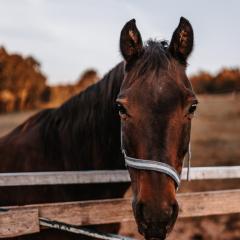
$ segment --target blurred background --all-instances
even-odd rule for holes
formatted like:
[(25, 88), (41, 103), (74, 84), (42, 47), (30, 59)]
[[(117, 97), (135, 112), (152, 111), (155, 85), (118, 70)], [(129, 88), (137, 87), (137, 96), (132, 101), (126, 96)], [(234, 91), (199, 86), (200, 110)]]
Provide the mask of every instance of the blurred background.
[[(172, 34), (178, 23), (181, 16), (186, 17), (192, 23), (195, 35), (195, 45), (193, 54), (189, 60), (188, 75), (198, 96), (200, 104), (195, 118), (193, 122), (192, 139), (192, 162), (194, 166), (240, 165), (240, 26), (240, 2), (236, 0), (224, 1), (220, 0), (210, 1), (205, 0), (194, 2), (189, 0), (175, 1), (137, 1), (95, 0), (83, 1), (71, 0), (67, 1), (59, 0), (6, 0), (0, 2), (0, 133), (1, 137), (41, 108), (56, 107), (72, 96), (84, 90), (89, 86), (100, 80), (103, 75), (121, 61), (119, 50), (119, 34), (125, 22), (135, 17), (139, 29), (144, 40), (151, 38), (170, 40)], [(173, 232), (168, 239), (184, 240), (188, 239), (195, 240), (210, 239), (235, 240), (240, 239), (240, 214), (199, 218), (179, 219)], [(240, 188), (240, 180), (210, 180), (204, 181), (185, 182), (181, 188), (182, 192)], [(134, 223), (122, 224), (121, 234), (136, 236), (140, 239)]]

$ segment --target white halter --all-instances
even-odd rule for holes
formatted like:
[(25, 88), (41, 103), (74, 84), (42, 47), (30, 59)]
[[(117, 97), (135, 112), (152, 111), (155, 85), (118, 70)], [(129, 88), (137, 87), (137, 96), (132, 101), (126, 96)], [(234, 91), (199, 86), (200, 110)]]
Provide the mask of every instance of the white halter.
[[(151, 160), (139, 159), (127, 156), (124, 147), (123, 149), (122, 132), (121, 130), (121, 146), (122, 152), (124, 156), (126, 166), (137, 169), (147, 170), (160, 172), (165, 174), (169, 176), (173, 179), (176, 184), (178, 190), (181, 180), (181, 175), (179, 175), (177, 171), (171, 166), (168, 164), (162, 162)], [(184, 158), (184, 160), (187, 155), (188, 166), (187, 176), (188, 182), (190, 179), (190, 169), (191, 163), (190, 165), (191, 155), (190, 143), (189, 145), (188, 152)]]

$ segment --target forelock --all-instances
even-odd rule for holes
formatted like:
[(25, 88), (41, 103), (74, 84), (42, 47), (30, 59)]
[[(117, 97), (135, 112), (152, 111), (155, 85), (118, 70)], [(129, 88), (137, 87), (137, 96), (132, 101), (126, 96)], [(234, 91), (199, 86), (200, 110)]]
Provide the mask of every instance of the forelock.
[(145, 43), (144, 47), (144, 51), (142, 55), (135, 63), (132, 67), (132, 69), (128, 72), (129, 74), (128, 81), (127, 85), (131, 85), (136, 79), (141, 80), (139, 79), (144, 79), (144, 76), (154, 75), (158, 75), (160, 71), (170, 71), (170, 65), (172, 65), (171, 57), (168, 51), (168, 42), (164, 40), (165, 41), (158, 41), (151, 39)]

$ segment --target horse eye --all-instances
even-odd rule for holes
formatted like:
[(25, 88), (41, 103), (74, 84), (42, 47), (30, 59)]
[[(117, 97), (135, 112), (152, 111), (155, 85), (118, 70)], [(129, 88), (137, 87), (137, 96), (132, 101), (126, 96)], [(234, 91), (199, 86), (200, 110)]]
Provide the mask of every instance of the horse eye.
[(127, 111), (122, 104), (118, 103), (117, 102), (117, 106), (116, 106), (120, 116), (124, 117), (124, 115), (127, 115)]
[(192, 104), (189, 109), (189, 111), (188, 109), (189, 114), (194, 114), (195, 110), (196, 112), (197, 104)]

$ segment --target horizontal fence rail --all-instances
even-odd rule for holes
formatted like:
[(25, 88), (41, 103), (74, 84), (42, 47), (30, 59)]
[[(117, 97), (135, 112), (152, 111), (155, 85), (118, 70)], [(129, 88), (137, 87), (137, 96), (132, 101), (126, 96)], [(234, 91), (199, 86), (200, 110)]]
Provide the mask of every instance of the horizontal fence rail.
[[(44, 185), (72, 184), (106, 183), (130, 182), (129, 173), (125, 170), (101, 170), (99, 171), (79, 171), (57, 172), (36, 172), (14, 173), (0, 173), (0, 186), (11, 186)], [(199, 180), (222, 179), (229, 179), (240, 178), (240, 166), (221, 166), (219, 167), (191, 167), (190, 174), (191, 180)], [(184, 167), (181, 179), (186, 181), (187, 177), (187, 169)]]
[[(118, 199), (100, 200), (62, 203), (40, 204), (12, 207), (5, 207), (3, 212), (0, 211), (0, 238), (18, 236), (32, 233), (40, 232), (40, 219), (46, 219), (77, 226), (97, 224), (103, 224), (121, 222), (132, 221), (133, 217), (131, 205), (131, 199), (127, 198), (128, 199)], [(189, 217), (215, 215), (223, 214), (238, 213), (240, 212), (240, 190), (225, 190), (223, 191), (200, 192), (194, 193), (182, 193), (177, 195), (180, 208), (179, 217)]]

